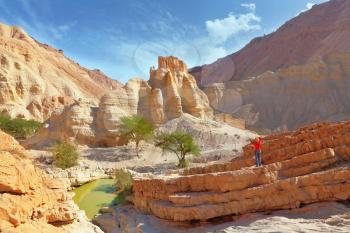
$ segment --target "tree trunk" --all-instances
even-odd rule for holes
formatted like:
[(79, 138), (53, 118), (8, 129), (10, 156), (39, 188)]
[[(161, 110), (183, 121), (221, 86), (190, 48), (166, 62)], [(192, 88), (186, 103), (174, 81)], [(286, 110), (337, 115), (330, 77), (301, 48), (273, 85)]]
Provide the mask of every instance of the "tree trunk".
[(184, 154), (181, 154), (180, 157), (178, 167), (183, 168), (187, 167), (187, 163), (186, 158)]
[(140, 158), (139, 151), (139, 142), (136, 142), (136, 154), (138, 158)]

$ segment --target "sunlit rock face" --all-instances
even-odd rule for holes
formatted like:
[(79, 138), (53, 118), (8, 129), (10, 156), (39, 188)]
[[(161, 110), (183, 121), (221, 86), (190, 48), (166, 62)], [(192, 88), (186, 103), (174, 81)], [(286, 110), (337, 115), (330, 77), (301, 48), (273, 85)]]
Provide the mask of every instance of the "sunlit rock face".
[(287, 68), (281, 69), (275, 72), (266, 72), (252, 79), (241, 81), (236, 81), (210, 85), (203, 89), (207, 94), (213, 108), (221, 112), (225, 112), (231, 114), (235, 117), (245, 119), (247, 128), (254, 129), (264, 129), (270, 131), (288, 130), (293, 130), (299, 127), (324, 120), (334, 121), (345, 120), (349, 118), (350, 114), (350, 92), (348, 91), (350, 87), (350, 53), (336, 53), (328, 55), (317, 61), (308, 64), (292, 66)]
[(16, 117), (30, 119), (35, 119), (41, 121), (48, 119), (55, 110), (63, 107), (72, 103), (79, 98), (89, 98), (96, 103), (107, 92), (121, 85), (116, 81), (110, 79), (98, 70), (88, 70), (66, 57), (61, 50), (57, 50), (47, 45), (39, 43), (20, 28), (8, 26), (0, 23), (0, 112), (8, 114), (12, 117)]
[(158, 57), (158, 69), (151, 68), (150, 73), (150, 78), (149, 83), (152, 89), (158, 90), (158, 101), (155, 101), (160, 104), (161, 100), (163, 100), (164, 121), (180, 117), (183, 113), (187, 113), (201, 119), (212, 119), (213, 115), (213, 112), (209, 105), (208, 97), (198, 87), (196, 81), (193, 76), (188, 73), (187, 66), (180, 60), (174, 57)]
[(203, 91), (199, 89), (194, 78), (188, 73), (187, 68), (184, 62), (174, 57), (159, 57), (158, 62), (158, 69), (151, 68), (149, 81), (138, 79), (132, 79), (123, 86), (117, 88), (104, 95), (101, 99), (99, 105), (95, 105), (93, 101), (85, 99), (80, 99), (73, 104), (60, 111), (56, 111), (48, 121), (48, 127), (41, 130), (37, 136), (28, 140), (24, 145), (31, 146), (40, 146), (48, 145), (53, 141), (74, 140), (81, 144), (93, 146), (115, 146), (124, 142), (118, 138), (118, 127), (120, 118), (126, 116), (139, 115), (143, 116), (155, 125), (159, 125), (165, 123), (170, 120), (181, 117), (184, 114), (189, 114), (200, 119), (213, 119), (213, 111), (209, 104), (209, 100)]
[(81, 219), (82, 215), (79, 210), (72, 201), (70, 194), (67, 193), (65, 183), (57, 179), (53, 179), (48, 177), (27, 158), (25, 149), (19, 145), (17, 141), (7, 134), (0, 132), (0, 138), (1, 142), (0, 149), (0, 232), (29, 232), (43, 232), (47, 233), (70, 232), (79, 222), (82, 232), (102, 232), (97, 228), (88, 223), (86, 219)]
[(350, 132), (350, 121), (335, 123), (321, 123), (307, 126), (296, 131), (264, 137), (265, 144), (262, 149), (263, 153), (262, 157), (263, 167), (255, 167), (255, 161), (253, 157), (253, 149), (248, 145), (244, 147), (244, 154), (229, 162), (191, 168), (174, 175), (135, 176), (133, 182), (133, 197), (134, 206), (139, 210), (150, 213), (160, 218), (175, 221), (206, 220), (219, 217), (263, 211), (298, 208), (300, 205), (326, 201), (343, 201), (350, 198)]

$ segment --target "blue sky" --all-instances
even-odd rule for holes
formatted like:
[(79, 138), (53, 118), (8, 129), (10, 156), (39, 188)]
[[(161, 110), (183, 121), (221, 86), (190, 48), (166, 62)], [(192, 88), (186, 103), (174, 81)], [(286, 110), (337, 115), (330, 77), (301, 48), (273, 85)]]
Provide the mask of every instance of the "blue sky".
[(212, 62), (238, 50), (255, 37), (270, 33), (275, 30), (285, 22), (315, 4), (325, 2), (325, 0), (182, 0), (18, 0), (0, 0), (0, 21), (7, 24), (21, 26), (32, 36), (41, 42), (49, 44), (58, 49), (63, 49), (66, 55), (86, 67), (100, 69), (112, 78), (124, 82), (133, 77), (148, 79), (149, 66), (156, 65), (158, 55), (174, 55), (180, 57), (191, 67)]

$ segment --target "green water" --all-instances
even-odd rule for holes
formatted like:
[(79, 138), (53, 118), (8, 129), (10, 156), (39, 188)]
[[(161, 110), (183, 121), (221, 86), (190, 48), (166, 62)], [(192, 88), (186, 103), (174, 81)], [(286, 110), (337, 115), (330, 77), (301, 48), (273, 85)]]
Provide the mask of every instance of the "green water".
[(110, 206), (116, 203), (117, 195), (115, 191), (114, 183), (116, 182), (112, 179), (100, 179), (95, 181), (85, 184), (73, 190), (75, 194), (74, 199), (73, 197), (74, 202), (78, 205), (81, 210), (84, 210), (88, 218), (91, 219), (98, 213), (101, 208)]

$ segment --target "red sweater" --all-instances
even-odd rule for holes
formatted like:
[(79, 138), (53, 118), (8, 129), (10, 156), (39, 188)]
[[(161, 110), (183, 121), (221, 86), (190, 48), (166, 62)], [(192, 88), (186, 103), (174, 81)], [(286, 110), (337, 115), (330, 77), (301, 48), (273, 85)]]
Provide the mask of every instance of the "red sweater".
[(251, 143), (253, 146), (255, 150), (256, 151), (260, 151), (261, 149), (261, 145), (263, 144), (263, 140), (260, 138), (259, 137), (258, 141), (255, 141)]

